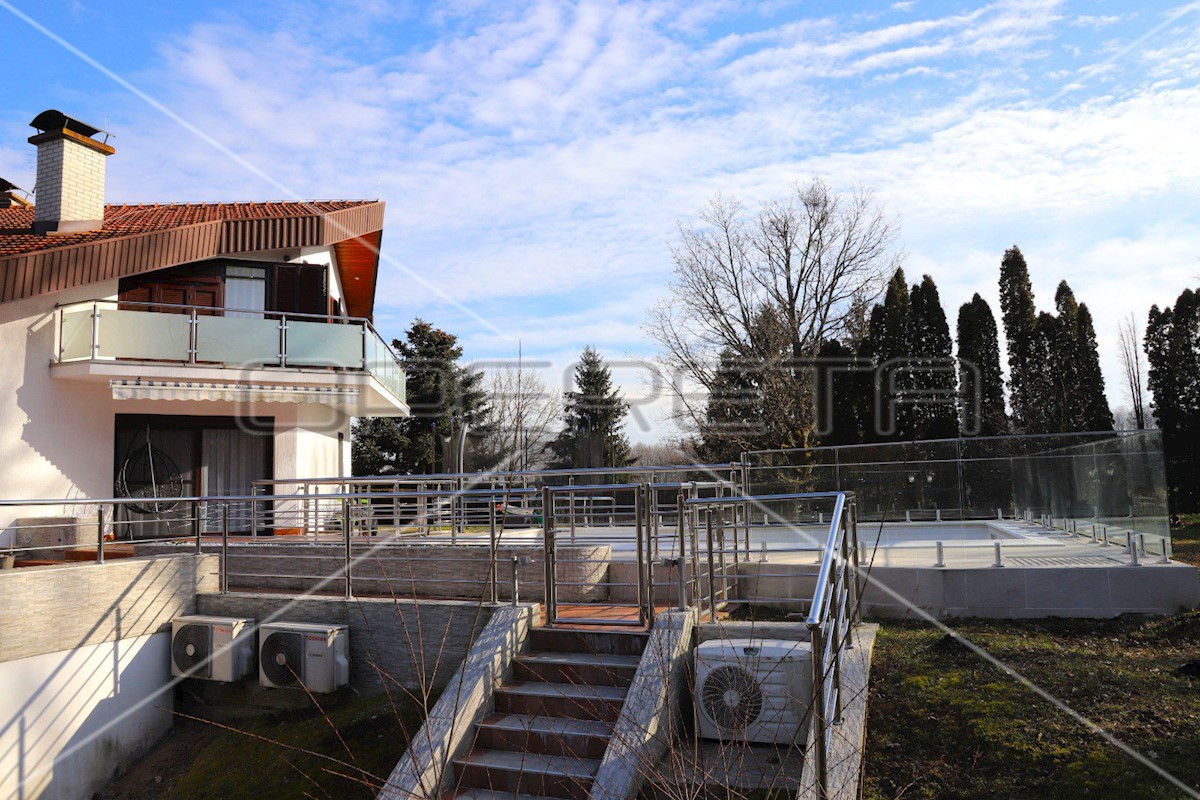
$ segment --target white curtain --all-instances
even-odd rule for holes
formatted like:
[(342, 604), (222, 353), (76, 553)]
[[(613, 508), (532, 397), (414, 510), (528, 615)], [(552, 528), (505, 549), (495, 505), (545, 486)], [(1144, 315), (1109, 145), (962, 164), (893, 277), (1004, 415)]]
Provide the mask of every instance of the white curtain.
[[(260, 268), (230, 266), (226, 268), (225, 293), (225, 308), (251, 312), (260, 312), (265, 310), (266, 287), (266, 271)], [(261, 318), (260, 313), (250, 313), (228, 312), (226, 316)]]
[[(203, 429), (202, 436), (203, 491), (204, 496), (243, 496), (252, 494), (252, 481), (268, 477), (266, 459), (265, 438), (236, 428), (228, 429)], [(230, 504), (231, 529), (245, 531), (250, 529), (250, 507), (249, 502)], [(209, 512), (209, 527), (219, 526), (219, 510), (214, 507)]]

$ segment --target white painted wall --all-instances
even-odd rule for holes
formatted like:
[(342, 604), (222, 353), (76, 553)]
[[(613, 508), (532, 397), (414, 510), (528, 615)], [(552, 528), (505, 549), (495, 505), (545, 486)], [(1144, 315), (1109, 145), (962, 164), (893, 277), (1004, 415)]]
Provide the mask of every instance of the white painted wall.
[[(341, 465), (349, 473), (350, 419), (345, 409), (310, 404), (260, 403), (250, 407), (234, 403), (175, 401), (114, 401), (106, 381), (67, 380), (53, 377), (50, 365), (56, 344), (54, 305), (93, 299), (116, 299), (119, 284), (115, 280), (0, 305), (0, 465), (0, 500), (106, 498), (113, 493), (114, 416), (119, 413), (178, 414), (220, 416), (239, 416), (253, 413), (276, 418), (275, 477), (336, 476), (339, 462), (338, 432), (343, 434)], [(0, 548), (12, 541), (12, 521), (20, 517), (76, 515), (68, 507), (0, 507)], [(333, 261), (327, 247), (306, 255), (305, 259)], [(186, 378), (187, 368), (180, 367), (180, 375)]]
[(0, 663), (0, 800), (86, 800), (107, 783), (116, 767), (138, 757), (169, 729), (172, 720), (173, 692), (168, 688), (170, 633), (159, 633)]

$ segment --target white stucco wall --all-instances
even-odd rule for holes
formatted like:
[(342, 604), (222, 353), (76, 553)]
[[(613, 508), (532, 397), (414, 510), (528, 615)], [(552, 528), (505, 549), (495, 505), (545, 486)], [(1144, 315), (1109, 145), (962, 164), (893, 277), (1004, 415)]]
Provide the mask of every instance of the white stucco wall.
[(118, 764), (129, 763), (170, 729), (174, 697), (168, 687), (170, 633), (158, 633), (0, 663), (0, 800), (86, 800), (107, 783)]
[[(349, 472), (350, 419), (347, 410), (312, 404), (270, 403), (245, 404), (205, 401), (114, 401), (107, 380), (72, 380), (54, 376), (50, 365), (56, 345), (54, 305), (93, 299), (116, 299), (118, 286), (116, 280), (0, 305), (0, 445), (0, 500), (106, 498), (113, 494), (114, 418), (117, 413), (229, 416), (261, 415), (275, 418), (274, 477), (336, 476), (339, 463)], [(0, 507), (0, 548), (11, 542), (13, 520), (23, 517), (75, 515), (67, 506)], [(328, 250), (311, 253), (305, 260), (333, 260)], [(337, 433), (343, 433), (340, 463)], [(187, 379), (187, 367), (179, 367), (179, 377)]]

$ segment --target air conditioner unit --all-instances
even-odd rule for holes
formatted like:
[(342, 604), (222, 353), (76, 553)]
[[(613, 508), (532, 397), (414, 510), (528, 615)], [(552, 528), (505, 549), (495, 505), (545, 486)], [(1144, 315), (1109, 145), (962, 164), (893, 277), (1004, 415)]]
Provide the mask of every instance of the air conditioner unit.
[(254, 645), (255, 619), (192, 615), (174, 618), (172, 622), (171, 661), (172, 676), (187, 677), (226, 682), (238, 681), (252, 673), (255, 653)]
[(276, 622), (262, 625), (259, 630), (259, 664), (261, 685), (272, 688), (306, 688), (313, 693), (329, 693), (349, 683), (349, 627), (344, 625), (332, 625)]
[(761, 743), (792, 743), (801, 736), (812, 695), (812, 673), (811, 646), (806, 642), (775, 640), (730, 639), (704, 642), (696, 648), (696, 699), (699, 709), (700, 735), (706, 738)]

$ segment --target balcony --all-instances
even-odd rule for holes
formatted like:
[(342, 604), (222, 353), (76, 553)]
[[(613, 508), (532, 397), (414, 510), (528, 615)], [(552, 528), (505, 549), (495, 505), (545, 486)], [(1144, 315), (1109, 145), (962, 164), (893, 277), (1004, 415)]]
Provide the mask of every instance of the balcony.
[(236, 380), (243, 383), (335, 385), (367, 381), (385, 403), (405, 412), (405, 374), (394, 353), (365, 318), (260, 311), (109, 300), (93, 300), (60, 306), (55, 310), (56, 350), (52, 362), (57, 369), (78, 365), (64, 377), (95, 378), (129, 377), (135, 373), (112, 366), (138, 365), (137, 375), (207, 380), (216, 376), (228, 380), (229, 370), (238, 370)]

